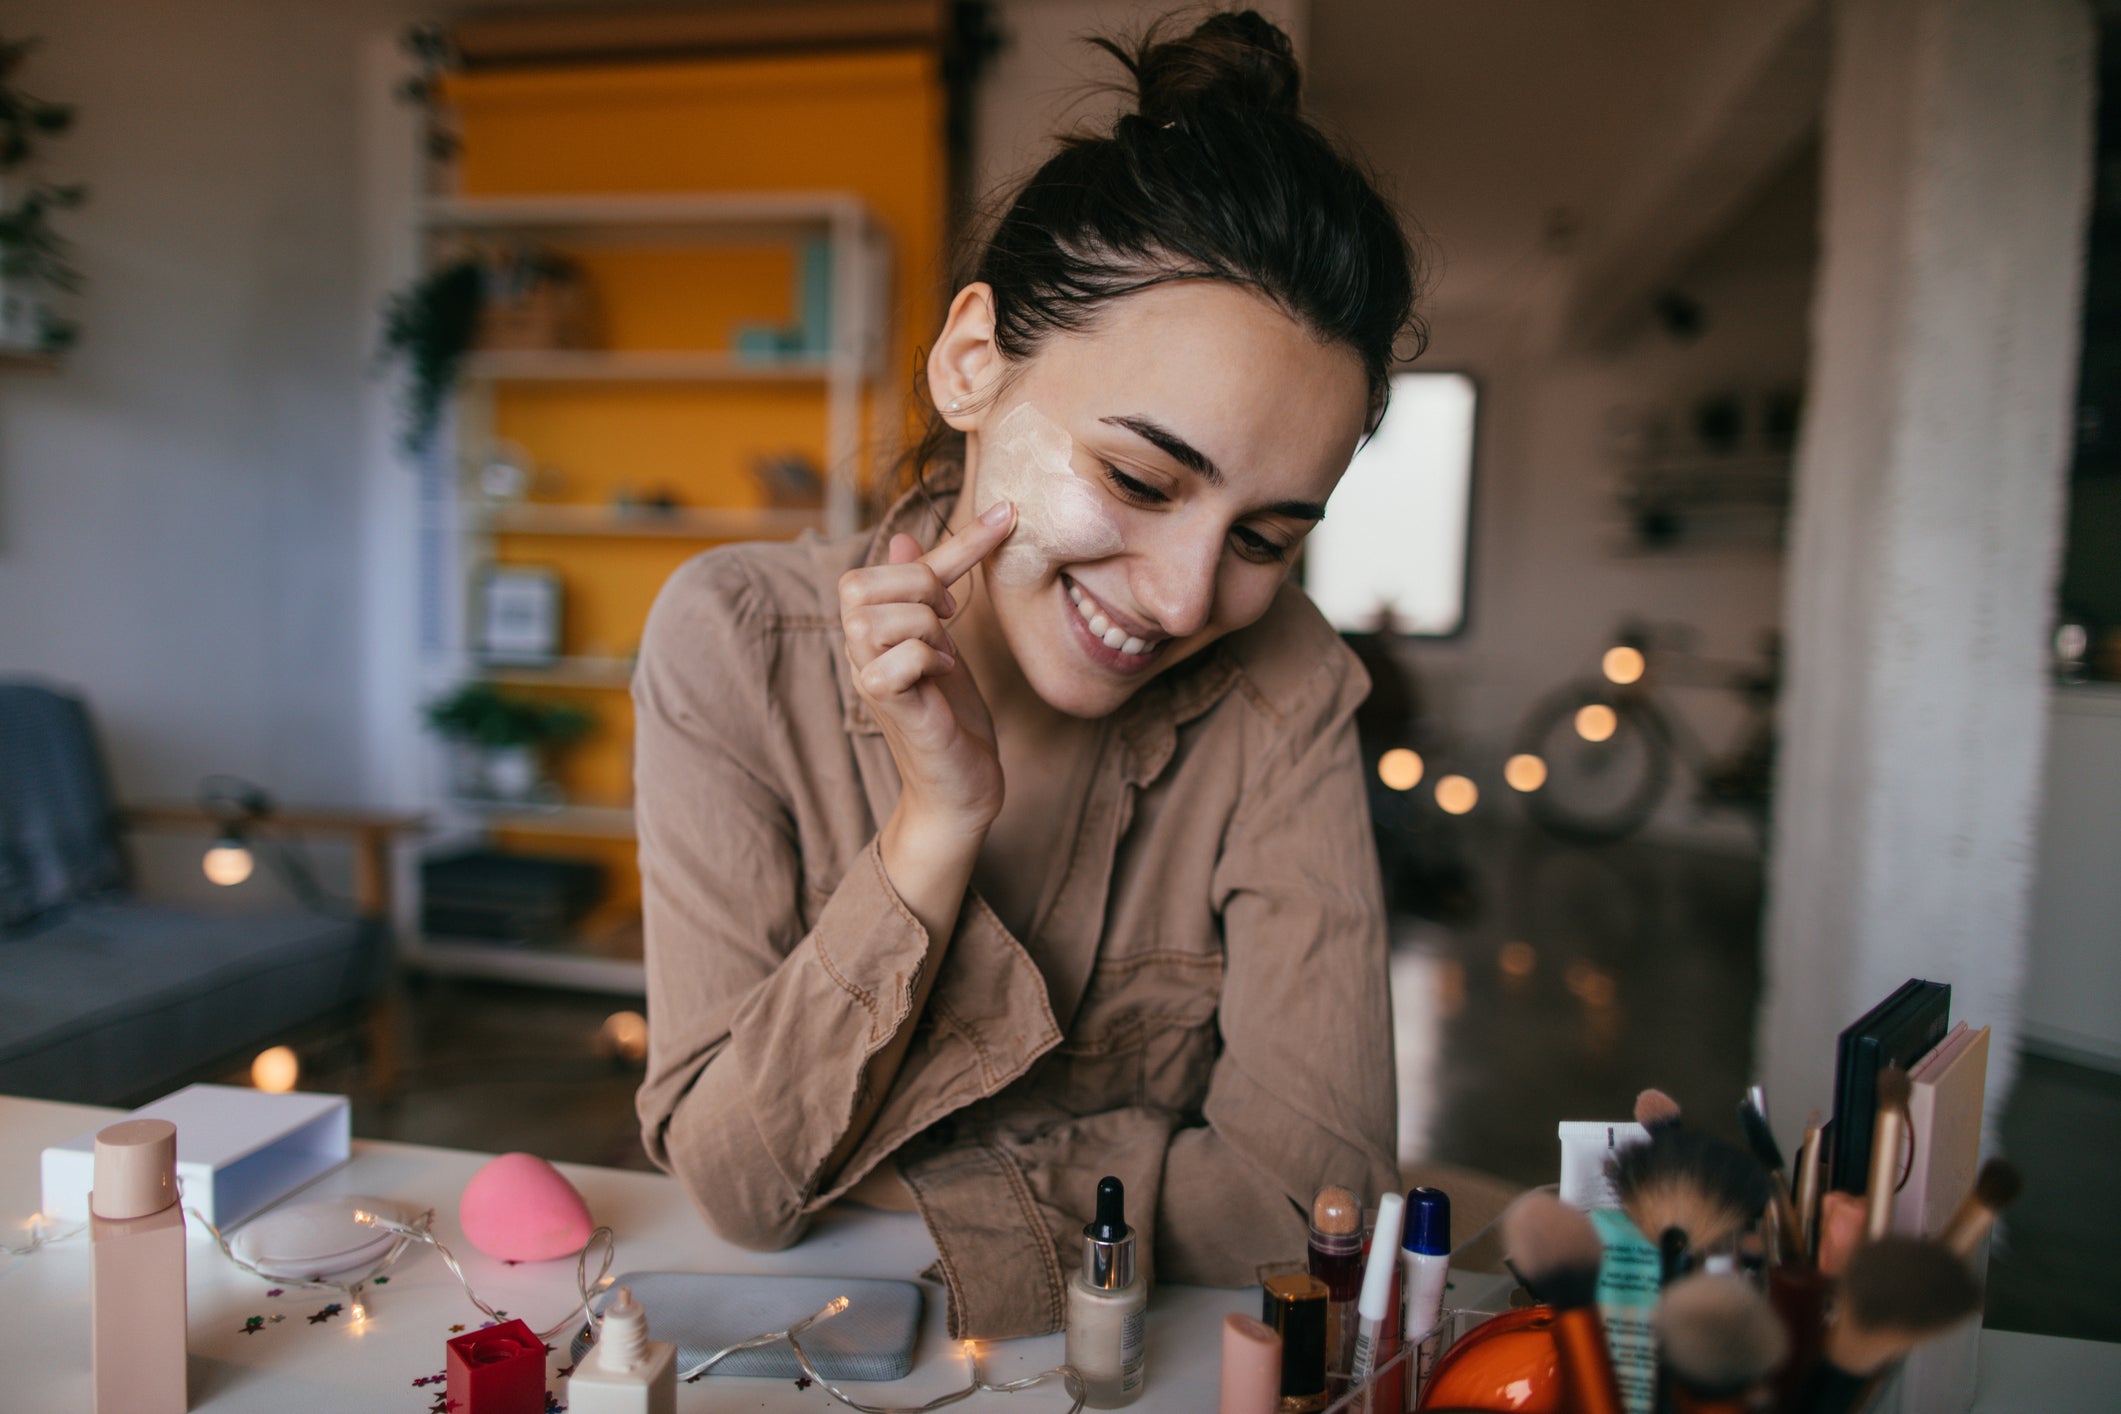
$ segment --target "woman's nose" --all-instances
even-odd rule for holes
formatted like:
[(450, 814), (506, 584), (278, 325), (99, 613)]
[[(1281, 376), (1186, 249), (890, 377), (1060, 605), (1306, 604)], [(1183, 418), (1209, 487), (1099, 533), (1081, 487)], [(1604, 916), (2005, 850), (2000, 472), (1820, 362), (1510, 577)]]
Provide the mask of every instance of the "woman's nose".
[(1173, 525), (1138, 557), (1132, 583), (1142, 608), (1155, 618), (1158, 629), (1172, 638), (1182, 638), (1201, 631), (1208, 623), (1212, 610), (1225, 532), (1206, 523), (1187, 526)]

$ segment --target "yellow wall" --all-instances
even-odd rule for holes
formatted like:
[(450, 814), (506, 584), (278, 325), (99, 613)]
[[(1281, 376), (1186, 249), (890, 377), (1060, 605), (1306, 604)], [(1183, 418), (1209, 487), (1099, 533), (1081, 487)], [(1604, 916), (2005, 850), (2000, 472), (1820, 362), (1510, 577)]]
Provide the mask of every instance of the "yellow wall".
[[(711, 61), (455, 76), (446, 89), (460, 126), (459, 190), (466, 196), (790, 190), (852, 190), (869, 204), (892, 239), (895, 297), (889, 370), (906, 371), (940, 319), (944, 190), (943, 91), (932, 53), (882, 51), (866, 54)], [(640, 497), (667, 488), (686, 506), (754, 506), (764, 501), (748, 470), (758, 455), (797, 450), (824, 462), (824, 391), (815, 385), (524, 383), (495, 390), (495, 431), (524, 445), (550, 482), (536, 493), (541, 500), (608, 505), (622, 489)], [(726, 349), (733, 323), (791, 321), (792, 260), (788, 245), (568, 251), (585, 268), (599, 308), (602, 344), (621, 349)], [(709, 541), (509, 534), (496, 545), (501, 560), (557, 567), (564, 583), (566, 654), (621, 657), (634, 651), (651, 599), (671, 570)], [(623, 689), (514, 689), (582, 701), (599, 718), (595, 732), (555, 764), (570, 798), (601, 805), (630, 797), (631, 703)], [(638, 906), (631, 842), (509, 832), (508, 846), (598, 856), (614, 866), (613, 908)], [(885, 407), (898, 407), (907, 389), (887, 387)]]

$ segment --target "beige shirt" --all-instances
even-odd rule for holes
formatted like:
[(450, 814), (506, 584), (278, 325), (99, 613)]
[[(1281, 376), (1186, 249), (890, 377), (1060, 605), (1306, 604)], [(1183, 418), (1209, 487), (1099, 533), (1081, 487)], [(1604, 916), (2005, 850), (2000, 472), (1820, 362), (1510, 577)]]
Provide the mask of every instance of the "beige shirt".
[[(650, 1058), (637, 1103), (649, 1155), (683, 1182), (715, 1231), (750, 1248), (780, 1248), (800, 1238), (809, 1217), (882, 1164), (894, 1161), (935, 1239), (954, 1338), (1003, 1338), (1057, 1330), (1100, 1176), (1121, 1177), (1142, 1266), (1164, 1281), (1246, 1286), (1259, 1264), (1302, 1256), (1309, 1199), (1327, 1182), (1353, 1186), (1372, 1202), (1394, 1184), (1395, 1097), (1383, 906), (1352, 715), (1369, 685), (1354, 657), (1293, 583), (1260, 621), (1152, 680), (1109, 721), (1029, 935), (1015, 937), (975, 892), (968, 894), (923, 1016), (907, 1014), (928, 938), (887, 880), (875, 839), (901, 788), (885, 739), (853, 689), (836, 607), (844, 571), (880, 562), (895, 530), (933, 544), (938, 519), (909, 495), (872, 535), (714, 548), (679, 568), (653, 606), (633, 687), (637, 711), (636, 784), (646, 931)], [(837, 1173), (824, 1169), (865, 1090), (867, 1060), (907, 1024), (916, 1032), (870, 1130)]]

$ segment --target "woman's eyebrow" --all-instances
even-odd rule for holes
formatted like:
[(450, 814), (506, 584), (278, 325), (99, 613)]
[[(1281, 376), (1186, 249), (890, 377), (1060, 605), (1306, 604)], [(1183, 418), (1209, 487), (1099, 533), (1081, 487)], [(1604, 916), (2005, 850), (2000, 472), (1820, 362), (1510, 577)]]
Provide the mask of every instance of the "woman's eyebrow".
[[(1211, 459), (1177, 434), (1151, 418), (1141, 415), (1116, 415), (1100, 419), (1104, 423), (1121, 427), (1132, 432), (1153, 444), (1176, 461), (1197, 473), (1211, 485), (1222, 485), (1224, 475)], [(1286, 500), (1261, 508), (1266, 513), (1315, 522), (1324, 519), (1325, 509), (1321, 504), (1298, 500)]]
[(1103, 418), (1102, 422), (1129, 430), (1154, 445), (1180, 464), (1197, 473), (1211, 485), (1221, 485), (1224, 477), (1214, 461), (1179, 435), (1152, 419), (1142, 415), (1116, 415)]

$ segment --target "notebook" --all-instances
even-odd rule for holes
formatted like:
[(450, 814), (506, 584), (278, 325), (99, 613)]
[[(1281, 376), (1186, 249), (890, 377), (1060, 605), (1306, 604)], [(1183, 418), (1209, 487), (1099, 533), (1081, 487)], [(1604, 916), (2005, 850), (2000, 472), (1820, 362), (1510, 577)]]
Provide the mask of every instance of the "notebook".
[(1858, 1194), (1866, 1188), (1876, 1108), (1877, 1075), (1887, 1064), (1909, 1068), (1946, 1038), (1951, 990), (1947, 984), (1912, 979), (1842, 1032), (1837, 1045), (1835, 1107), (1832, 1125), (1830, 1188)]
[[(1969, 1029), (1963, 1022), (1912, 1069), (1909, 1107), (1912, 1161), (1894, 1206), (1893, 1231), (1931, 1236), (1943, 1228), (1972, 1189), (1979, 1168), (1990, 1028)], [(1909, 1414), (1964, 1414), (1973, 1402), (1980, 1321), (1971, 1321), (1913, 1351), (1906, 1361), (1900, 1378), (1901, 1409)], [(1969, 1259), (1978, 1277), (1986, 1281), (1987, 1242)]]

